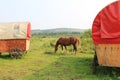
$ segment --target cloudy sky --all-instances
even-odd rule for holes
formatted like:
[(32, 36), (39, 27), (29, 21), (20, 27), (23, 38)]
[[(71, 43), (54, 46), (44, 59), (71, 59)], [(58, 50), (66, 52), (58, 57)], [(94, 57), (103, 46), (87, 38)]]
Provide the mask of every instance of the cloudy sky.
[(88, 28), (90, 29), (92, 25), (92, 23), (95, 17), (100, 10), (109, 4), (115, 1), (116, 0), (0, 0), (0, 22), (23, 22), (27, 21), (31, 22), (32, 28), (33, 29), (43, 29), (60, 28), (71, 28), (88, 29)]

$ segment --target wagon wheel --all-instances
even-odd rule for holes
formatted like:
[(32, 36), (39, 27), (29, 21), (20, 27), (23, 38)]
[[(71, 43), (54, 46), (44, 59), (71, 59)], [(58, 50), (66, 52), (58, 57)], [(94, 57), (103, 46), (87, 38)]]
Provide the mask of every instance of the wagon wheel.
[(93, 60), (93, 64), (92, 66), (93, 70), (94, 75), (95, 74), (97, 70), (98, 62), (96, 51), (95, 52)]
[(23, 53), (22, 49), (21, 49), (17, 47), (12, 47), (14, 48), (11, 48), (9, 53), (11, 58), (17, 58), (15, 59), (20, 58), (21, 58)]

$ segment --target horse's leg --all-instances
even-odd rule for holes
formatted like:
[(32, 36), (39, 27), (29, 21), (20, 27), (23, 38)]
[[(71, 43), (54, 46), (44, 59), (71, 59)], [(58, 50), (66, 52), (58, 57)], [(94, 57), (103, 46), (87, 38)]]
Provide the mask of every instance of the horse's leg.
[(75, 55), (76, 55), (77, 49), (76, 45), (73, 45), (73, 49), (74, 47), (73, 51), (75, 51)]
[(64, 45), (66, 52), (67, 54), (67, 47), (65, 46)]
[(62, 51), (62, 55), (63, 53), (63, 45), (61, 45)]
[(75, 53), (74, 52), (74, 45), (72, 43), (73, 49), (71, 54)]
[(66, 45), (65, 47), (64, 45), (65, 49), (66, 51), (67, 49)]

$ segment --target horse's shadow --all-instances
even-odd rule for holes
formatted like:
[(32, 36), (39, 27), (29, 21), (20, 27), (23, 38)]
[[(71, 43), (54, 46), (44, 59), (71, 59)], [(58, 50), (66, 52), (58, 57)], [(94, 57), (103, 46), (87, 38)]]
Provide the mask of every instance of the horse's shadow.
[(62, 52), (64, 53), (60, 52), (55, 53), (54, 51), (45, 51), (44, 54), (51, 55), (76, 55), (72, 52)]
[(51, 51), (47, 51), (43, 53), (47, 54), (53, 54), (53, 52)]

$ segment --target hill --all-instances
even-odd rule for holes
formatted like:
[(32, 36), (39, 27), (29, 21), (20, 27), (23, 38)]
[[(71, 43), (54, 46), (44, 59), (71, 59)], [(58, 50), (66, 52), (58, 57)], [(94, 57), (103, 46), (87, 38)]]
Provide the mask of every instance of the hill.
[(37, 30), (32, 30), (32, 34), (37, 33), (50, 33), (53, 32), (51, 33), (64, 32), (80, 32), (81, 33), (87, 30), (88, 29), (81, 29), (69, 28), (57, 28), (53, 29), (47, 29), (43, 30), (35, 29)]

